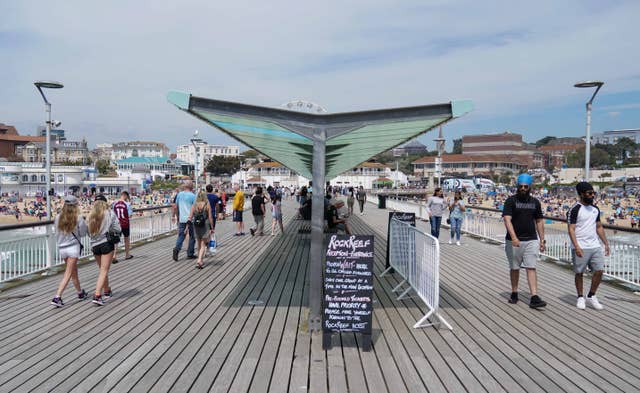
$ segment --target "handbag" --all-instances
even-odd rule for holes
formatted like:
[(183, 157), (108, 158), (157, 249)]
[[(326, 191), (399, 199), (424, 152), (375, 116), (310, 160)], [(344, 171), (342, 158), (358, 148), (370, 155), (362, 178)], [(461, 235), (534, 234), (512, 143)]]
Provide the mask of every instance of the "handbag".
[(120, 241), (120, 233), (113, 231), (112, 232), (111, 230), (106, 233), (106, 237), (108, 242), (114, 245), (119, 243)]
[(448, 217), (446, 220), (447, 225), (448, 224), (451, 224), (451, 219)]
[[(118, 244), (120, 242), (120, 238), (121, 232), (111, 229), (111, 224), (110, 227), (106, 234), (106, 238), (108, 242), (114, 245)], [(114, 217), (111, 218), (114, 219)]]

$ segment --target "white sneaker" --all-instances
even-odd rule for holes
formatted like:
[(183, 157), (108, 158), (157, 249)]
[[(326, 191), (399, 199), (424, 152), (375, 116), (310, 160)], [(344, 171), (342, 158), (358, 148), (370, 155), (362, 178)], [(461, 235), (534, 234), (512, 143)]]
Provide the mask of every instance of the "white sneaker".
[(585, 305), (585, 298), (582, 296), (578, 298), (577, 301), (576, 307), (579, 309), (584, 310), (586, 308)]
[(449, 244), (453, 244), (452, 240), (450, 239), (448, 243)]
[(601, 310), (604, 308), (599, 302), (596, 296), (594, 295), (591, 297), (586, 299), (590, 300), (589, 301), (591, 307), (597, 310)]
[(456, 241), (456, 245), (460, 246), (461, 245), (460, 241)]

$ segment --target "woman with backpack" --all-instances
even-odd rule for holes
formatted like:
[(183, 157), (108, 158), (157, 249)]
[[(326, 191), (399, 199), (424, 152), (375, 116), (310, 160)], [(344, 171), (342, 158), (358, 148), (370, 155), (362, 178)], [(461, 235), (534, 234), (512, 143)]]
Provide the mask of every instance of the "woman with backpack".
[(100, 270), (92, 302), (99, 306), (104, 305), (104, 299), (108, 299), (112, 297), (112, 292), (109, 283), (108, 274), (113, 257), (115, 246), (117, 242), (113, 243), (109, 234), (113, 234), (119, 236), (121, 232), (119, 221), (113, 210), (109, 208), (106, 197), (102, 195), (98, 195), (95, 199), (93, 206), (88, 218), (88, 227), (92, 250), (97, 264)]
[(78, 273), (77, 262), (82, 253), (83, 246), (80, 240), (88, 231), (86, 223), (83, 217), (79, 217), (78, 201), (74, 196), (70, 195), (65, 198), (63, 207), (60, 215), (56, 216), (54, 224), (56, 231), (57, 244), (60, 256), (65, 262), (66, 267), (63, 278), (59, 285), (57, 292), (51, 303), (52, 305), (62, 308), (63, 304), (61, 296), (71, 279), (77, 292), (78, 299), (82, 300), (87, 297), (86, 292), (81, 288)]
[(193, 225), (195, 237), (197, 243), (198, 251), (196, 268), (201, 269), (204, 267), (203, 262), (203, 258), (208, 248), (210, 237), (214, 233), (215, 225), (207, 195), (204, 191), (200, 191), (197, 196), (196, 200), (192, 207), (188, 221), (192, 223)]

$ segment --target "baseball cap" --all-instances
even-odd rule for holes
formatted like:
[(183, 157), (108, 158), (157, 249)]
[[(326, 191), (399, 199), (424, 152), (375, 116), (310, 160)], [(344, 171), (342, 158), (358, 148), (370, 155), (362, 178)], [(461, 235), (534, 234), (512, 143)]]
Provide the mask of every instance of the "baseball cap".
[(77, 205), (78, 203), (78, 201), (76, 197), (72, 195), (67, 195), (64, 199), (64, 203), (66, 204), (73, 205)]
[(95, 197), (95, 201), (101, 201), (108, 202), (105, 196), (101, 194), (100, 194)]

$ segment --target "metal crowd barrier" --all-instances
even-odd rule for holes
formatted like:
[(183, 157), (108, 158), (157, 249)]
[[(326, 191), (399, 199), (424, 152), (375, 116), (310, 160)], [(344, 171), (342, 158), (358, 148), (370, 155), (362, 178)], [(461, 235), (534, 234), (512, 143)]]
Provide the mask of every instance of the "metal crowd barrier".
[[(393, 289), (394, 293), (399, 292), (406, 283), (410, 285), (399, 295), (398, 300), (402, 299), (412, 288), (425, 303), (429, 309), (428, 313), (415, 324), (413, 328), (418, 328), (442, 324), (452, 331), (451, 325), (439, 313), (439, 274), (440, 252), (438, 240), (431, 236), (406, 223), (393, 218), (390, 225), (389, 240), (389, 256), (390, 268), (384, 271), (381, 276), (394, 269), (404, 280)], [(427, 323), (430, 317), (436, 322)]]
[[(611, 255), (605, 258), (605, 266), (604, 275), (622, 282), (636, 286), (640, 286), (640, 236), (637, 231), (626, 231), (622, 228), (605, 225), (607, 236), (610, 246)], [(494, 209), (470, 207), (465, 214), (462, 226), (462, 231), (480, 238), (504, 244), (506, 231), (500, 212)], [(542, 255), (548, 258), (565, 263), (571, 263), (571, 244), (566, 226), (566, 221), (558, 218), (545, 217), (545, 228), (546, 250)], [(418, 218), (428, 219), (426, 204), (408, 200), (403, 200), (388, 198), (386, 204), (388, 209), (406, 212), (414, 212)], [(614, 237), (625, 233), (630, 240), (619, 240)]]
[[(64, 264), (56, 246), (56, 234), (51, 221), (43, 223), (23, 224), (0, 228), (0, 238), (7, 238), (1, 234), (17, 230), (24, 231), (25, 236), (14, 240), (0, 240), (0, 283), (30, 275), (35, 273), (44, 272), (53, 267)], [(173, 231), (177, 226), (171, 221), (172, 214), (170, 206), (157, 207), (135, 210), (134, 215), (130, 220), (130, 239), (131, 243), (152, 239), (156, 236)], [(89, 236), (85, 236), (80, 239), (84, 247), (81, 258), (92, 257)], [(118, 246), (124, 249), (124, 240)], [(142, 216), (135, 216), (140, 212), (144, 212)]]

